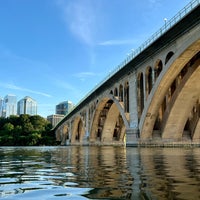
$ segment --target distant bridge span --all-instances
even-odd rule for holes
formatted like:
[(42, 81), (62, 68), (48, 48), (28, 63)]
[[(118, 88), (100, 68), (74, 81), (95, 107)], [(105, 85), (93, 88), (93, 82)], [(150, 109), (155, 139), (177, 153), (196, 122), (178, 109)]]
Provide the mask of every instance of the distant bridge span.
[(163, 27), (138, 49), (132, 57), (127, 58), (117, 70), (89, 93), (55, 128), (56, 138), (63, 145), (70, 144), (79, 145), (86, 144), (90, 145), (95, 144), (112, 145), (129, 145), (153, 142), (161, 144), (172, 142), (177, 143), (191, 143), (196, 142), (200, 144), (200, 0), (193, 0), (171, 20), (166, 23)]

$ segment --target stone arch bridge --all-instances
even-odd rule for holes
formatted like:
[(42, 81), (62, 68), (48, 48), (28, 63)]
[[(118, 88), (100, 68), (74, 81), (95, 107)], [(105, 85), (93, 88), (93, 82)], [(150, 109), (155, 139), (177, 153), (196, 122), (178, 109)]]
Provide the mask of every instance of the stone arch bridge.
[(68, 144), (86, 144), (90, 145), (94, 144), (113, 145), (135, 145), (143, 143), (183, 143), (200, 142), (200, 0), (193, 0), (171, 20), (166, 22), (164, 26), (136, 51), (135, 54), (126, 59), (118, 69), (108, 77), (85, 97), (55, 128), (56, 139), (63, 145)]

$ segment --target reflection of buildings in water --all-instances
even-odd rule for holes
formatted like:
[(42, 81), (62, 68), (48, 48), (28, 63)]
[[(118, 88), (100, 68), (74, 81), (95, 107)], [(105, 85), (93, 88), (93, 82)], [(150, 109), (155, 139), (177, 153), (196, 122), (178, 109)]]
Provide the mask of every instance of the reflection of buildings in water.
[(98, 147), (87, 147), (75, 146), (68, 148), (67, 147), (68, 151), (65, 150), (65, 155), (66, 156), (62, 157), (65, 161), (66, 166), (74, 166), (71, 168), (67, 168), (67, 173), (71, 173), (75, 176), (69, 177), (68, 181), (72, 181), (78, 183), (78, 187), (96, 188), (90, 192), (92, 193), (85, 195), (90, 198), (102, 198), (106, 197), (113, 198), (123, 198), (127, 199), (131, 196), (133, 180), (131, 175), (126, 164), (126, 148), (122, 147), (108, 147), (104, 146)]
[(192, 149), (187, 150), (185, 149), (166, 149), (168, 148), (160, 149), (156, 149), (146, 148), (140, 150), (141, 162), (142, 169), (141, 174), (141, 194), (143, 190), (143, 193), (150, 198), (154, 197), (160, 199), (199, 199), (200, 195), (199, 186), (200, 183), (199, 178), (199, 169), (200, 165), (199, 160), (194, 154)]

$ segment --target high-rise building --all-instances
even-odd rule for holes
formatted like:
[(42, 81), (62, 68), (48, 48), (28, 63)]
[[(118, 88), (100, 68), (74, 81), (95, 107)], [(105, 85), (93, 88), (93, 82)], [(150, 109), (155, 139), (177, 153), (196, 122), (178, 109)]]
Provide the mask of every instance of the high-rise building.
[(15, 95), (13, 95), (9, 94), (11, 95), (6, 95), (3, 102), (2, 116), (5, 117), (9, 117), (11, 115), (16, 115), (17, 112), (15, 111), (17, 111), (16, 106), (17, 99)]
[(0, 117), (3, 117), (3, 100), (0, 96)]
[(54, 114), (55, 115), (51, 115), (47, 116), (47, 120), (51, 123), (54, 128), (57, 124), (58, 123), (64, 118), (64, 115)]
[(37, 113), (37, 102), (30, 97), (28, 96), (25, 97), (19, 101), (18, 100), (17, 107), (17, 114), (19, 115), (23, 114), (36, 115)]
[(65, 101), (63, 102), (62, 102), (57, 105), (56, 106), (56, 114), (65, 115), (66, 115), (72, 110), (74, 106), (72, 102), (70, 101)]

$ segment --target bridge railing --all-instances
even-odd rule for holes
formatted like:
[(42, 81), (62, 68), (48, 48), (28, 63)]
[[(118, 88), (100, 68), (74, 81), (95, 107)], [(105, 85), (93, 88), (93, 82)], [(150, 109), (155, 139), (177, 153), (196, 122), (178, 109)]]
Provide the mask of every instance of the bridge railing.
[(200, 4), (200, 0), (193, 0), (189, 3), (182, 9), (172, 18), (170, 20), (164, 19), (165, 22), (163, 26), (148, 39), (140, 46), (135, 50), (120, 64), (116, 67), (115, 67), (113, 71), (112, 71), (100, 82), (83, 98), (81, 99), (77, 105), (78, 105), (89, 96), (98, 88), (104, 83), (111, 77), (126, 65), (133, 59), (149, 46), (161, 36), (182, 19), (196, 7)]

